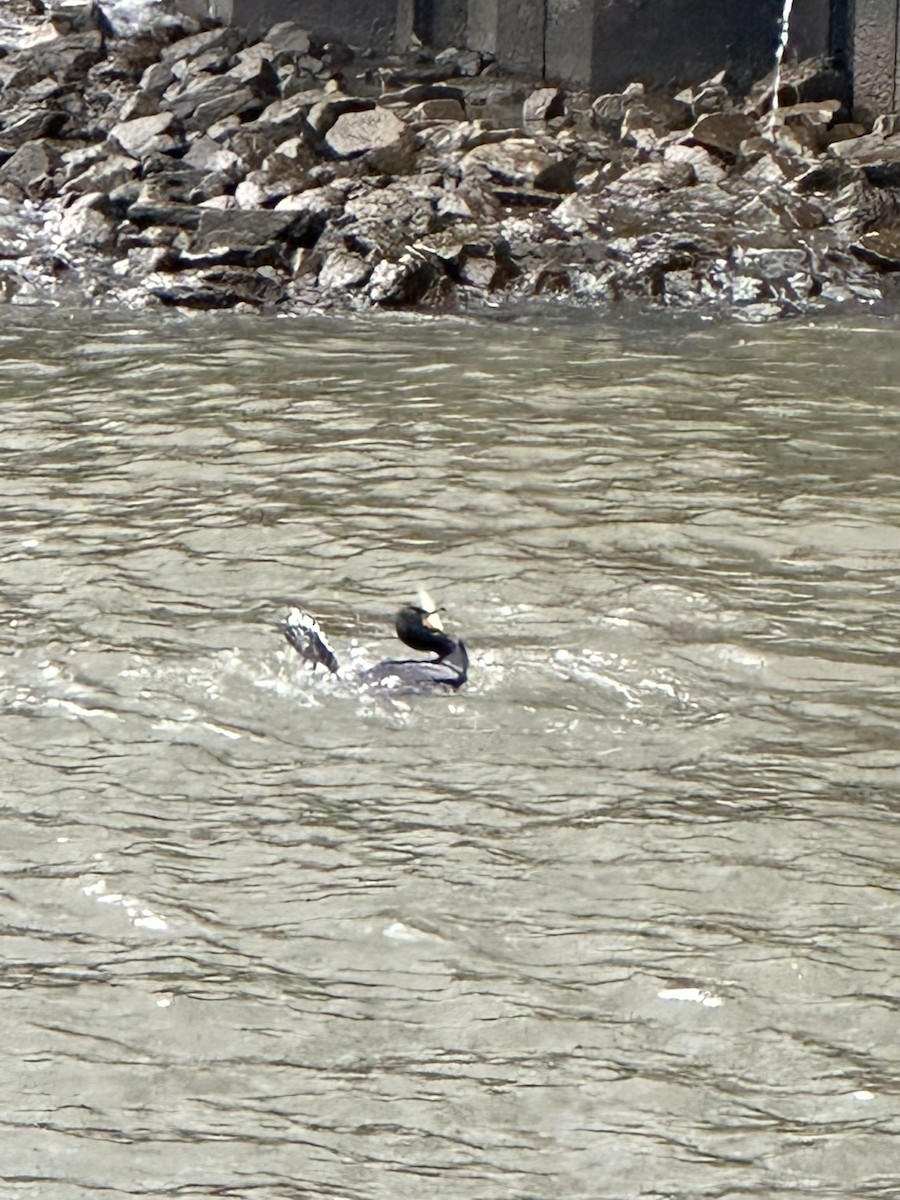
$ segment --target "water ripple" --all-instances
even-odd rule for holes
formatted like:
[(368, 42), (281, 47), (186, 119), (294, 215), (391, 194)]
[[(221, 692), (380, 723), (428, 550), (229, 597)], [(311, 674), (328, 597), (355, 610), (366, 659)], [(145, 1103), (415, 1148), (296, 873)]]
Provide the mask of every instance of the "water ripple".
[[(350, 323), (166, 317), (151, 321), (16, 310), (0, 331), (0, 429), (6, 449), (1, 688), (9, 784), (2, 799), (3, 1017), (9, 1095), (0, 1168), (4, 1198), (113, 1200), (113, 1196), (405, 1198), (596, 1197), (879, 1198), (897, 1195), (896, 929), (900, 658), (897, 335), (889, 325), (750, 329), (524, 315), (509, 321), (375, 317)], [(361, 689), (352, 673), (392, 651), (392, 608), (425, 579), (472, 650), (471, 683), (455, 697), (402, 698)], [(344, 677), (313, 675), (281, 641), (275, 621), (296, 601), (317, 612), (349, 670)]]

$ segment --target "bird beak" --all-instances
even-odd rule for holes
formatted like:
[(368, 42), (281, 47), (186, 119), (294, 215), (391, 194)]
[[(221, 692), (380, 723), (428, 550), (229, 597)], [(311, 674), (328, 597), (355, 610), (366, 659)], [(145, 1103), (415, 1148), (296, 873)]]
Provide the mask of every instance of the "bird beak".
[(418, 591), (419, 606), (428, 614), (423, 619), (423, 624), (435, 631), (443, 632), (443, 626), (438, 607), (433, 599), (430, 595), (424, 588), (420, 587)]

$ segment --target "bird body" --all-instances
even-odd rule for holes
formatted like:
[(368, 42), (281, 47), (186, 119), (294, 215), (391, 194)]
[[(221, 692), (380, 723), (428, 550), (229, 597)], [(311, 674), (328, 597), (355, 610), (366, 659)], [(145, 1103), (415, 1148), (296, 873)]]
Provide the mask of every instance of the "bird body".
[[(398, 638), (411, 649), (435, 655), (433, 659), (387, 659), (361, 674), (362, 682), (416, 691), (436, 687), (457, 689), (466, 682), (468, 675), (468, 655), (464, 644), (444, 631), (438, 610), (426, 592), (421, 592), (418, 604), (404, 605), (396, 615), (395, 625)], [(289, 642), (303, 659), (311, 664), (313, 671), (320, 664), (334, 675), (339, 671), (338, 659), (318, 623), (311, 615), (293, 607), (280, 626)]]

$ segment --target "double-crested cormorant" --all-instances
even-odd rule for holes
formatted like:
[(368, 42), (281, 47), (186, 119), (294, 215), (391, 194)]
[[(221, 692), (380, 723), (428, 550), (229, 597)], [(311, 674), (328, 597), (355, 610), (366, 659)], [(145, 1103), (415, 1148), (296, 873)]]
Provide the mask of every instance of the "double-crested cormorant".
[[(398, 638), (412, 649), (436, 655), (433, 659), (385, 660), (361, 674), (362, 682), (415, 690), (427, 689), (436, 686), (457, 689), (467, 681), (468, 657), (464, 644), (445, 632), (437, 608), (425, 592), (419, 595), (419, 603), (402, 606), (396, 617), (395, 625)], [(293, 607), (280, 625), (288, 641), (313, 668), (320, 664), (333, 674), (339, 671), (338, 659), (316, 620), (309, 614)]]

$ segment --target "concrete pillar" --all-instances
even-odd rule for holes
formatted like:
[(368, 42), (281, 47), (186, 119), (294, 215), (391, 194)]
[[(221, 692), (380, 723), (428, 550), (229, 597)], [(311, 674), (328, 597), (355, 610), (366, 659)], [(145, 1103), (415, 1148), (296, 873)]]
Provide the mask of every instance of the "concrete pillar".
[(596, 91), (616, 91), (636, 78), (656, 87), (676, 86), (699, 82), (726, 67), (742, 88), (766, 73), (773, 66), (783, 0), (700, 0), (595, 0), (595, 20), (590, 87)]
[(855, 0), (853, 15), (851, 62), (853, 77), (854, 112), (861, 120), (871, 119), (880, 113), (897, 111), (900, 94), (900, 79), (898, 75), (898, 40), (900, 0)]
[(546, 0), (547, 7), (544, 56), (546, 80), (550, 83), (572, 83), (590, 86), (593, 75), (594, 32), (597, 19), (597, 0)]
[(414, 8), (414, 25), (416, 34), (424, 43), (441, 48), (452, 46), (460, 47), (465, 45), (469, 5), (468, 0), (411, 0)]
[(792, 13), (788, 46), (788, 54), (800, 60), (811, 57), (825, 56), (832, 52), (831, 37), (832, 15), (835, 0), (794, 0)]
[(469, 0), (466, 35), (469, 48), (484, 50), (496, 55), (505, 69), (540, 77), (544, 68), (544, 25), (545, 15), (544, 0)]

